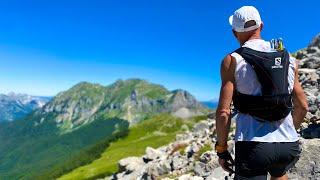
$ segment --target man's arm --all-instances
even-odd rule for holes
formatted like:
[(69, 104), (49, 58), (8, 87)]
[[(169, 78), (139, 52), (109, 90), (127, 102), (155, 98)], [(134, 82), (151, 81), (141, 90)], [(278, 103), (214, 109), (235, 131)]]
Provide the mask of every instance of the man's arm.
[(293, 101), (294, 109), (292, 113), (294, 126), (295, 126), (295, 129), (299, 129), (300, 127), (300, 125), (303, 121), (305, 116), (308, 111), (308, 104), (303, 90), (299, 81), (298, 74), (298, 65), (296, 65), (295, 72), (295, 78), (293, 90)]
[(226, 146), (227, 144), (228, 135), (230, 127), (231, 120), (230, 117), (230, 105), (232, 101), (232, 99), (234, 88), (234, 79), (235, 63), (230, 55), (227, 55), (224, 59), (221, 65), (221, 77), (222, 83), (220, 91), (220, 95), (218, 107), (216, 113), (216, 123), (217, 141), (219, 146)]

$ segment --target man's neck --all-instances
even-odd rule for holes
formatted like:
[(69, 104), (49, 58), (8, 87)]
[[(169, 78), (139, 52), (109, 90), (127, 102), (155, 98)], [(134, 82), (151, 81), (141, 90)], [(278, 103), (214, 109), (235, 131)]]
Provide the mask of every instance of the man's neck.
[(242, 46), (244, 45), (244, 43), (250, 40), (257, 39), (262, 39), (260, 34), (257, 34), (255, 33), (253, 34), (245, 41), (239, 44)]

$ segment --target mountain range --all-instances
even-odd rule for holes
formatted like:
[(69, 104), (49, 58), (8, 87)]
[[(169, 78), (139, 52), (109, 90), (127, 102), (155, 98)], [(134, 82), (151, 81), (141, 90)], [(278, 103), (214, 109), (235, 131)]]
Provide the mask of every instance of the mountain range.
[(130, 128), (157, 115), (162, 114), (170, 119), (171, 117), (182, 118), (189, 118), (207, 113), (209, 110), (196, 100), (191, 94), (184, 90), (176, 90), (170, 91), (160, 85), (151, 83), (140, 79), (129, 79), (127, 80), (119, 80), (109, 86), (105, 86), (84, 82), (79, 83), (68, 90), (60, 93), (40, 108), (35, 110), (24, 118), (16, 121), (10, 121), (2, 122), (0, 129), (0, 177), (7, 179), (17, 178), (22, 179), (44, 179), (56, 177), (70, 170), (93, 160), (99, 156), (101, 152), (107, 148), (111, 142), (128, 135)]
[(7, 121), (11, 121), (23, 118), (24, 117), (28, 114), (35, 110), (44, 106), (50, 99), (50, 97), (33, 96), (25, 94), (22, 94), (10, 93), (8, 94), (0, 94), (0, 122)]

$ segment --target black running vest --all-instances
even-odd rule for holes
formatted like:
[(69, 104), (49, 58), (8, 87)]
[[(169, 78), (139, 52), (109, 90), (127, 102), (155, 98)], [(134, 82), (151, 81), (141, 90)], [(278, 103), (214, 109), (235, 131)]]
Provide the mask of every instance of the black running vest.
[(258, 96), (243, 94), (235, 90), (233, 97), (233, 103), (236, 110), (242, 113), (251, 115), (255, 117), (261, 121), (277, 121), (284, 118), (291, 112), (292, 108), (292, 96), (288, 89), (289, 85), (288, 80), (288, 71), (290, 62), (289, 59), (290, 58), (289, 54), (286, 50), (273, 52), (263, 52), (244, 47), (242, 47), (234, 51), (242, 56), (247, 63), (250, 64), (253, 69), (254, 70), (261, 85), (261, 90), (262, 94)]

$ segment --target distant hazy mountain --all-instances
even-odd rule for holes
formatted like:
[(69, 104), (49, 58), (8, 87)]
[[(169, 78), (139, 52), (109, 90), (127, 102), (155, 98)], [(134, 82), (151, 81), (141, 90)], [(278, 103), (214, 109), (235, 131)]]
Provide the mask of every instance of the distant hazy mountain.
[(205, 113), (209, 111), (189, 93), (183, 90), (178, 90), (170, 91), (160, 85), (150, 83), (146, 81), (138, 79), (131, 79), (127, 80), (120, 80), (108, 86), (83, 82), (76, 85), (67, 91), (61, 92), (40, 109), (35, 111), (22, 120), (3, 123), (0, 127), (0, 162), (7, 162), (5, 163), (0, 163), (0, 177), (7, 179), (11, 179), (17, 177), (24, 179), (40, 178), (47, 179), (48, 172), (50, 175), (53, 168), (55, 172), (65, 171), (87, 162), (99, 155), (99, 152), (107, 147), (109, 142), (125, 135), (128, 129), (129, 125), (133, 125), (160, 113), (165, 113), (184, 118)]
[(216, 109), (218, 105), (218, 100), (213, 99), (215, 100), (203, 101), (201, 102), (203, 105), (211, 109)]
[(31, 96), (32, 95), (22, 94), (10, 93), (6, 95), (4, 94), (0, 94), (0, 122), (3, 121), (11, 121), (25, 117), (28, 114), (36, 109), (43, 107), (50, 99), (49, 97)]

